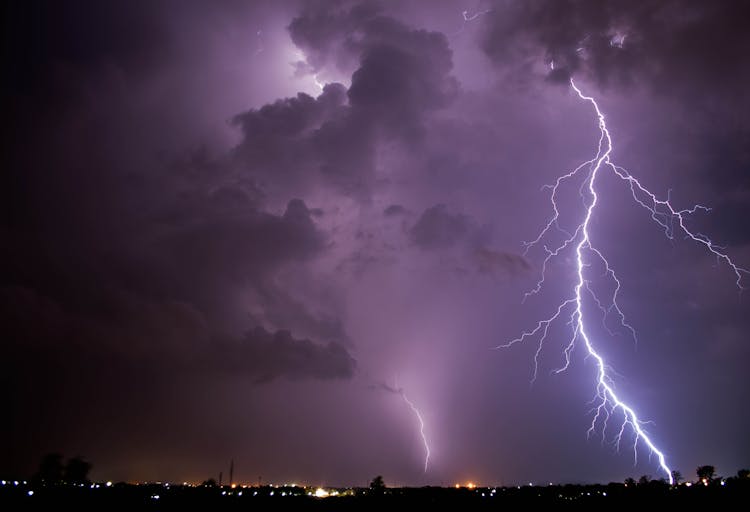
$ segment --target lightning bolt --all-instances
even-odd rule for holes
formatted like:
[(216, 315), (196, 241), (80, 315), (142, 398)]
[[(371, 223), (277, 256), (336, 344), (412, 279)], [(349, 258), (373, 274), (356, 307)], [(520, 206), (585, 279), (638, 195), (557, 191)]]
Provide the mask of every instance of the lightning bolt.
[(492, 11), (492, 9), (487, 9), (482, 11), (478, 11), (473, 14), (469, 14), (469, 11), (467, 10), (462, 11), (462, 15), (464, 22), (469, 22), (473, 21), (482, 16)]
[(425, 424), (422, 416), (420, 412), (413, 402), (408, 398), (403, 389), (399, 389), (399, 393), (404, 401), (410, 408), (416, 417), (420, 427), (420, 433), (425, 450), (424, 471), (426, 474), (430, 456), (430, 447), (425, 432)]
[(424, 470), (426, 474), (431, 453), (429, 443), (425, 431), (425, 423), (420, 411), (415, 405), (407, 396), (403, 388), (399, 387), (398, 382), (398, 377), (396, 376), (394, 380), (394, 385), (392, 386), (384, 382), (375, 383), (370, 386), (373, 389), (384, 391), (389, 393), (398, 394), (409, 407), (419, 423), (419, 429), (425, 451)]
[(325, 84), (326, 83), (321, 82), (319, 78), (317, 73), (312, 75), (315, 85), (322, 91), (324, 90)]
[[(595, 347), (586, 326), (583, 307), (585, 297), (590, 297), (602, 312), (604, 327), (609, 314), (616, 314), (621, 324), (635, 337), (635, 331), (626, 321), (617, 301), (621, 283), (604, 255), (592, 244), (589, 228), (596, 207), (600, 200), (596, 187), (597, 176), (602, 172), (610, 171), (628, 185), (634, 201), (649, 212), (651, 217), (671, 240), (677, 232), (703, 246), (719, 260), (724, 262), (736, 277), (736, 285), (743, 291), (742, 280), (750, 271), (735, 264), (723, 249), (706, 236), (690, 229), (686, 223), (687, 218), (697, 211), (711, 211), (700, 204), (688, 209), (676, 209), (671, 203), (668, 195), (666, 200), (660, 199), (645, 187), (625, 169), (612, 163), (610, 156), (613, 148), (612, 139), (603, 114), (594, 98), (583, 93), (571, 78), (570, 85), (581, 100), (590, 104), (596, 113), (600, 135), (596, 155), (544, 188), (549, 190), (553, 214), (536, 239), (525, 243), (526, 251), (541, 243), (553, 228), (564, 235), (565, 240), (553, 249), (543, 245), (546, 255), (542, 265), (541, 277), (536, 286), (526, 293), (525, 299), (540, 292), (545, 281), (548, 264), (564, 251), (573, 249), (575, 256), (577, 281), (570, 296), (561, 302), (551, 316), (538, 322), (535, 327), (498, 348), (508, 348), (529, 338), (538, 338), (538, 346), (534, 356), (533, 382), (537, 376), (540, 355), (551, 325), (560, 320), (566, 320), (572, 331), (571, 338), (564, 350), (564, 364), (555, 373), (565, 371), (570, 365), (572, 351), (577, 341), (583, 343), (588, 356), (595, 360), (597, 367), (596, 391), (593, 401), (593, 417), (587, 436), (600, 430), (604, 439), (610, 418), (617, 412), (623, 417), (615, 438), (615, 446), (619, 450), (623, 436), (628, 429), (634, 434), (633, 449), (636, 464), (639, 441), (647, 447), (650, 455), (656, 456), (659, 467), (673, 485), (672, 473), (665, 456), (644, 429), (645, 422), (639, 418), (634, 408), (617, 395), (612, 376), (615, 373)], [(585, 209), (585, 216), (572, 232), (560, 226), (557, 196), (561, 184), (579, 176), (583, 176), (580, 193)], [(587, 269), (597, 262), (602, 265), (606, 275), (614, 285), (607, 304), (602, 302), (590, 285)]]
[(463, 10), (461, 13), (462, 19), (462, 23), (460, 28), (450, 36), (454, 37), (459, 35), (463, 32), (466, 27), (467, 23), (472, 22), (481, 17), (493, 11), (493, 9), (487, 9), (483, 10), (476, 10), (473, 14), (468, 10)]

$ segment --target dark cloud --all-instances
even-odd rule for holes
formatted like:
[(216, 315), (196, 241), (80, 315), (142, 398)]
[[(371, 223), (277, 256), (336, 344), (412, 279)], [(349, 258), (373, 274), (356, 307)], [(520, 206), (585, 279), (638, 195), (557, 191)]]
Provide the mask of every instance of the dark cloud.
[(445, 204), (438, 204), (426, 209), (408, 231), (409, 238), (422, 250), (445, 250), (457, 249), (455, 260), (449, 260), (456, 270), (463, 274), (470, 271), (488, 275), (517, 277), (527, 274), (532, 270), (532, 266), (525, 257), (512, 252), (495, 250), (487, 246), (491, 239), (491, 232), (488, 226), (481, 226), (470, 216), (460, 213), (452, 213)]
[[(239, 282), (257, 279), (291, 260), (305, 260), (319, 253), (324, 247), (324, 236), (316, 229), (305, 203), (297, 198), (290, 201), (283, 215), (278, 216), (249, 209), (241, 214), (213, 215), (185, 219), (184, 223), (175, 227), (173, 234), (164, 242), (168, 251), (167, 256), (173, 258), (176, 267), (181, 268), (185, 274), (193, 273), (193, 280), (203, 275), (205, 279), (223, 278), (229, 281)], [(198, 273), (189, 269), (200, 269)]]
[[(37, 342), (52, 346), (64, 330), (54, 328), (61, 322), (72, 330), (76, 345), (117, 346), (116, 351), (140, 353), (149, 340), (158, 340), (151, 352), (162, 353), (182, 349), (223, 330), (227, 312), (237, 310), (236, 295), (240, 290), (253, 290), (262, 295), (273, 294), (274, 300), (265, 302), (264, 314), (253, 319), (258, 323), (289, 327), (307, 327), (304, 331), (324, 336), (325, 340), (348, 340), (337, 318), (324, 314), (323, 320), (274, 286), (273, 276), (286, 266), (320, 255), (324, 248), (324, 238), (313, 223), (306, 205), (300, 200), (290, 201), (283, 215), (277, 216), (248, 207), (235, 211), (216, 210), (196, 200), (189, 201), (169, 225), (157, 224), (159, 233), (148, 239), (149, 248), (141, 247), (110, 254), (89, 266), (80, 265), (91, 248), (85, 246), (72, 249), (62, 245), (47, 245), (46, 256), (59, 264), (43, 270), (44, 258), (21, 261), (10, 260), (9, 270), (23, 270), (14, 274), (14, 280), (24, 283), (18, 304), (11, 310), (28, 318), (28, 322), (5, 324), (9, 338), (27, 333), (30, 326), (55, 336), (39, 336)], [(116, 246), (125, 245), (131, 238), (118, 239)], [(61, 259), (70, 260), (72, 265), (59, 265)], [(33, 312), (39, 312), (39, 318), (32, 320)]]
[(359, 127), (352, 122), (350, 109), (346, 105), (346, 90), (339, 84), (328, 84), (318, 99), (302, 93), (295, 98), (288, 98), (236, 116), (233, 121), (243, 132), (244, 138), (235, 151), (243, 167), (263, 184), (284, 186), (297, 183), (304, 192), (322, 176), (344, 187), (356, 188), (359, 180), (370, 168), (370, 140), (365, 126)]
[[(119, 297), (119, 303), (107, 305), (118, 314), (113, 318), (98, 318), (92, 315), (75, 315), (60, 304), (29, 289), (18, 287), (2, 287), (0, 291), (1, 318), (5, 327), (7, 361), (4, 370), (6, 377), (32, 370), (24, 364), (17, 368), (18, 361), (49, 360), (63, 366), (78, 366), (77, 359), (118, 359), (127, 366), (150, 368), (172, 378), (189, 371), (192, 378), (209, 379), (216, 373), (230, 373), (248, 377), (257, 382), (269, 382), (278, 378), (286, 378), (290, 380), (348, 378), (353, 376), (356, 362), (343, 346), (335, 342), (317, 344), (308, 339), (295, 339), (287, 329), (270, 332), (259, 325), (237, 340), (213, 331), (201, 313), (188, 304), (177, 302), (145, 302), (131, 296)], [(107, 370), (92, 368), (94, 372)]]
[(396, 216), (403, 215), (408, 212), (405, 207), (399, 204), (393, 204), (384, 209), (383, 214), (386, 216)]
[(377, 391), (381, 391), (392, 394), (396, 394), (400, 395), (403, 394), (403, 389), (390, 385), (384, 382), (378, 382), (378, 383), (370, 385), (370, 389)]
[(236, 151), (241, 166), (273, 190), (279, 185), (306, 192), (321, 179), (347, 194), (363, 199), (369, 198), (373, 180), (374, 152), (378, 141), (389, 138), (412, 144), (421, 134), (431, 112), (446, 106), (456, 94), (457, 82), (450, 74), (452, 63), (447, 40), (442, 34), (413, 29), (389, 17), (378, 14), (378, 10), (360, 6), (344, 9), (335, 6), (310, 8), (292, 21), (289, 28), (293, 41), (305, 50), (314, 70), (324, 65), (331, 46), (346, 49), (352, 85), (347, 90), (341, 84), (327, 84), (318, 98), (303, 94), (236, 116), (232, 122), (241, 127), (244, 136)]
[(308, 379), (350, 379), (354, 374), (356, 362), (343, 346), (332, 341), (322, 346), (306, 339), (294, 339), (289, 331), (281, 330), (272, 333), (261, 327), (257, 327), (238, 342), (225, 342), (220, 344), (214, 357), (217, 367), (245, 375), (253, 376), (255, 381), (261, 383), (269, 382), (279, 378), (285, 378), (293, 380)]
[(425, 210), (411, 229), (410, 233), (412, 240), (422, 249), (443, 249), (452, 247), (467, 239), (471, 235), (475, 228), (473, 221), (466, 215), (459, 213), (451, 213), (445, 204), (437, 204)]
[(365, 25), (365, 37), (361, 44), (361, 65), (352, 75), (352, 84), (348, 94), (352, 105), (367, 108), (383, 109), (380, 113), (396, 110), (407, 110), (402, 114), (410, 114), (446, 106), (457, 92), (457, 80), (450, 75), (452, 68), (452, 55), (447, 39), (443, 34), (411, 29), (391, 18), (378, 16)]
[(478, 269), (480, 272), (493, 274), (500, 273), (511, 275), (517, 275), (529, 272), (532, 268), (529, 262), (522, 255), (502, 251), (498, 251), (486, 248), (479, 248), (474, 253)]
[(350, 73), (357, 67), (358, 54), (361, 49), (359, 45), (366, 35), (363, 25), (382, 13), (382, 6), (375, 2), (362, 3), (340, 2), (313, 2), (299, 15), (294, 17), (288, 27), (293, 43), (305, 51), (308, 62), (315, 71), (330, 63), (343, 71)]
[(624, 0), (576, 0), (554, 1), (537, 0), (506, 5), (487, 14), (483, 19), (488, 24), (483, 44), (485, 51), (500, 65), (518, 66), (521, 62), (528, 70), (541, 62), (554, 62), (555, 70), (548, 76), (554, 80), (562, 80), (571, 75), (583, 74), (605, 85), (615, 87), (646, 84), (650, 88), (665, 94), (685, 92), (695, 95), (706, 88), (739, 94), (750, 70), (743, 59), (750, 49), (750, 37), (742, 24), (748, 13), (747, 3), (742, 1), (712, 2), (689, 0), (668, 2), (650, 1), (640, 2), (636, 5)]
[(349, 9), (340, 7), (335, 6), (310, 8), (293, 20), (289, 27), (293, 41), (305, 51), (314, 71), (325, 64), (330, 47), (345, 49), (352, 82), (348, 90), (339, 84), (327, 84), (317, 99), (303, 94), (236, 116), (233, 122), (242, 128), (244, 137), (236, 152), (242, 166), (272, 189), (280, 183), (305, 193), (321, 179), (347, 194), (366, 199), (370, 196), (374, 170), (374, 150), (379, 141), (394, 140), (403, 144), (412, 144), (419, 140), (432, 113), (448, 105), (458, 92), (457, 80), (451, 75), (452, 57), (446, 37), (439, 33), (413, 29), (390, 17), (379, 14), (377, 10), (358, 5)]
[[(306, 336), (321, 340), (336, 342), (346, 346), (353, 346), (353, 341), (347, 332), (341, 318), (334, 313), (320, 310), (321, 303), (326, 301), (321, 300), (314, 304), (294, 296), (292, 291), (288, 291), (272, 283), (264, 282), (257, 285), (257, 298), (255, 312), (249, 314), (249, 319), (257, 323), (284, 327), (293, 326), (296, 332), (304, 332)], [(337, 305), (330, 308), (334, 312), (341, 307)], [(333, 295), (332, 291), (329, 295)]]

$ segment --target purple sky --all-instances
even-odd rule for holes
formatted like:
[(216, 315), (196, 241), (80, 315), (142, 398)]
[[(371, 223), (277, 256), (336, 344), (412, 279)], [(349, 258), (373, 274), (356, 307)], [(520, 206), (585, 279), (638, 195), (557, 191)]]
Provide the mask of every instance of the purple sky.
[[(521, 303), (540, 275), (544, 249), (522, 253), (553, 213), (543, 186), (595, 154), (598, 135), (595, 113), (568, 86), (568, 77), (599, 101), (614, 139), (613, 160), (681, 209), (700, 202), (714, 210), (693, 216), (690, 227), (713, 238), (741, 266), (750, 267), (750, 95), (750, 41), (744, 2), (568, 1), (251, 2), (149, 1), (12, 2), (4, 4), (2, 193), (0, 291), (0, 382), (6, 406), (1, 427), (0, 474), (30, 474), (44, 452), (83, 455), (93, 463), (93, 478), (184, 481), (216, 477), (234, 458), (237, 481), (365, 486), (378, 473), (391, 485), (606, 481), (645, 474), (663, 476), (642, 445), (636, 467), (629, 445), (616, 453), (612, 435), (587, 437), (596, 376), (594, 363), (578, 348), (566, 373), (557, 374), (569, 336), (564, 328), (553, 329), (540, 356), (539, 378), (531, 385), (535, 342), (494, 350), (547, 316), (569, 292), (574, 269), (571, 253), (556, 261), (546, 291)], [(617, 372), (616, 389), (637, 409), (671, 467), (690, 477), (698, 464), (712, 464), (725, 476), (750, 463), (749, 304), (730, 270), (700, 246), (677, 236), (671, 241), (611, 174), (599, 181), (600, 203), (590, 232), (621, 279), (620, 305), (639, 335), (637, 345), (621, 327), (613, 337), (598, 327), (594, 341)], [(574, 187), (563, 193), (561, 223), (573, 227), (582, 205)], [(426, 474), (419, 424), (398, 389), (421, 410), (432, 454)]]

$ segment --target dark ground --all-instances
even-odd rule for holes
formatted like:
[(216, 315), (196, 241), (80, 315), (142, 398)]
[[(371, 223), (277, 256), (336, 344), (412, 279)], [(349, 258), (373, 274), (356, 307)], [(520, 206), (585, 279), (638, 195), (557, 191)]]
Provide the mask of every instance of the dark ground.
[(699, 485), (671, 487), (659, 481), (633, 486), (620, 484), (598, 485), (557, 485), (541, 487), (479, 488), (389, 488), (380, 493), (364, 488), (338, 489), (342, 495), (319, 498), (309, 495), (316, 490), (297, 487), (251, 487), (243, 488), (190, 486), (157, 484), (115, 484), (109, 487), (104, 484), (79, 486), (63, 485), (46, 486), (37, 484), (7, 481), (0, 488), (0, 510), (20, 510), (61, 508), (65, 510), (344, 510), (439, 507), (454, 510), (489, 510), (525, 508), (567, 510), (589, 510), (617, 507), (666, 506), (670, 509), (681, 507), (714, 509), (739, 507), (750, 498), (750, 479), (728, 479), (723, 485), (719, 482), (708, 486)]

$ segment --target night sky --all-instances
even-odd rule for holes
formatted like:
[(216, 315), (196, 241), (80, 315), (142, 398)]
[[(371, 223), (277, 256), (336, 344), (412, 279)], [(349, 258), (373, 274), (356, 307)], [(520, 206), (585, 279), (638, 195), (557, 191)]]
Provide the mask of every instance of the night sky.
[[(617, 453), (612, 429), (588, 435), (597, 368), (579, 344), (566, 372), (557, 374), (571, 333), (562, 324), (552, 329), (539, 356), (539, 376), (531, 385), (536, 342), (495, 350), (551, 314), (571, 292), (572, 252), (552, 263), (545, 291), (522, 301), (540, 277), (545, 247), (524, 251), (553, 214), (545, 185), (595, 155), (599, 135), (595, 113), (570, 87), (569, 78), (599, 102), (614, 140), (612, 159), (680, 209), (700, 203), (713, 209), (690, 216), (689, 227), (714, 239), (739, 266), (750, 267), (750, 34), (746, 1), (485, 1), (327, 2), (223, 1), (3, 2), (0, 302), (0, 388), (2, 395), (0, 475), (31, 475), (45, 452), (82, 455), (93, 464), (93, 479), (202, 481), (235, 464), (235, 481), (365, 486), (378, 473), (391, 485), (621, 481), (628, 476), (664, 476), (641, 443), (635, 467), (629, 432)], [(632, 196), (627, 184), (608, 173), (602, 176), (591, 235), (621, 279), (619, 305), (638, 334), (637, 344), (615, 320), (591, 314), (593, 341), (616, 372), (615, 388), (639, 413), (670, 466), (689, 476), (703, 463), (728, 476), (750, 463), (750, 297), (738, 289), (734, 273), (701, 246), (677, 233), (671, 241)], [(573, 230), (584, 205), (573, 185), (560, 198), (562, 226)], [(421, 412), (432, 454), (426, 473), (418, 420), (402, 397), (402, 391)]]

